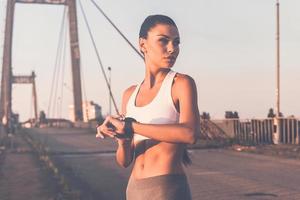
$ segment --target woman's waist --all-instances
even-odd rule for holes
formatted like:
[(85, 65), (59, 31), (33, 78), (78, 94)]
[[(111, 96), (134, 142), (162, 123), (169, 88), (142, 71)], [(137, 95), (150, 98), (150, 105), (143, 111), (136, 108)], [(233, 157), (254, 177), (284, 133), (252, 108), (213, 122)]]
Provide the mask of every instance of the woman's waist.
[(181, 159), (172, 159), (164, 157), (152, 158), (148, 156), (146, 159), (142, 158), (140, 159), (138, 158), (135, 160), (132, 172), (135, 178), (143, 178), (162, 175), (171, 174), (184, 174)]

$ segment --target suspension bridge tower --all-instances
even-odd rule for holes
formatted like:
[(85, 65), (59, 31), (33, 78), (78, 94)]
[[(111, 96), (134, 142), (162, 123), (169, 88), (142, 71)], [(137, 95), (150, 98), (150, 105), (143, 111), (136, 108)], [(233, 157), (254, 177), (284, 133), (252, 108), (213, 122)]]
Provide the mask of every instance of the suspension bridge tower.
[(13, 29), (15, 6), (16, 3), (38, 4), (57, 5), (62, 5), (68, 7), (68, 13), (71, 53), (72, 75), (74, 103), (74, 111), (75, 121), (83, 121), (82, 104), (81, 77), (80, 76), (80, 54), (78, 36), (77, 23), (76, 4), (76, 0), (7, 0), (6, 17), (5, 31), (4, 42), (2, 70), (1, 88), (0, 107), (0, 117), (2, 124), (6, 127), (11, 127), (12, 107), (12, 86), (13, 82), (12, 65), (12, 45)]

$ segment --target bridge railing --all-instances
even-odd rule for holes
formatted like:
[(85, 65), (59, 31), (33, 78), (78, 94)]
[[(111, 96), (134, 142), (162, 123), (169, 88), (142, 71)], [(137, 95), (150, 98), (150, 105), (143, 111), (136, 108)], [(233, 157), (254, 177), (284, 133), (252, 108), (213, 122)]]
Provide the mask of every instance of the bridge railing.
[[(266, 119), (260, 119), (242, 120), (244, 121), (238, 120), (234, 120), (234, 135), (239, 143), (256, 144), (273, 144), (273, 134), (275, 131), (274, 118), (268, 118)], [(279, 142), (283, 144), (300, 144), (300, 120), (295, 118), (279, 118)]]
[(200, 139), (209, 140), (223, 140), (227, 138), (229, 138), (228, 137), (224, 131), (218, 126), (213, 122), (207, 119), (200, 119)]
[(300, 144), (300, 120), (293, 118), (281, 118), (279, 122), (280, 124), (280, 142), (286, 144)]

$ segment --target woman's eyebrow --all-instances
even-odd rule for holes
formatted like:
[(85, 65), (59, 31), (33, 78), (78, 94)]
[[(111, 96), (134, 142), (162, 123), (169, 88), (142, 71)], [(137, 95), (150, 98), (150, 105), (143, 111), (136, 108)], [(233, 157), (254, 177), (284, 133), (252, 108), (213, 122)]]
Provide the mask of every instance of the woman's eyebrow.
[[(160, 36), (170, 39), (170, 37), (166, 35), (162, 34), (158, 34), (157, 36)], [(175, 39), (180, 40), (180, 37), (179, 36), (173, 39), (175, 40), (177, 40)]]
[(156, 36), (162, 36), (167, 38), (171, 38), (168, 36), (163, 34), (159, 34)]

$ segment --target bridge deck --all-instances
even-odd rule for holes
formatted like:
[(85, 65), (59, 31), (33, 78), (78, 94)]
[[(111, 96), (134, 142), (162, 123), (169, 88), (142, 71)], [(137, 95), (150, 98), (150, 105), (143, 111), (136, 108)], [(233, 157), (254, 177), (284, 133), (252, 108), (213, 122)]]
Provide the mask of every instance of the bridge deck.
[[(194, 200), (226, 199), (231, 200), (266, 199), (300, 199), (299, 182), (300, 184), (300, 167), (300, 161), (296, 160), (239, 152), (223, 149), (192, 149), (191, 153), (194, 164), (186, 169)], [(100, 140), (95, 139), (93, 132), (77, 129), (70, 130), (58, 129), (32, 129), (29, 133), (34, 139), (47, 147), (52, 159), (59, 168), (68, 176), (72, 186), (77, 189), (86, 191), (79, 191), (83, 194), (89, 193), (89, 199), (108, 199), (117, 200), (124, 199), (125, 190), (130, 169), (122, 169), (116, 164), (114, 156), (112, 152), (115, 148), (115, 143), (112, 139)], [(7, 153), (4, 163), (9, 161), (9, 159), (18, 159)], [(1, 167), (2, 174), (6, 173), (7, 168)], [(36, 192), (37, 188), (30, 188), (30, 193)], [(2, 178), (1, 187), (6, 184)], [(45, 197), (40, 199), (47, 199), (47, 194), (44, 193)], [(18, 191), (15, 187), (11, 191)], [(20, 176), (14, 178), (20, 179)], [(24, 180), (26, 176), (24, 173)]]

